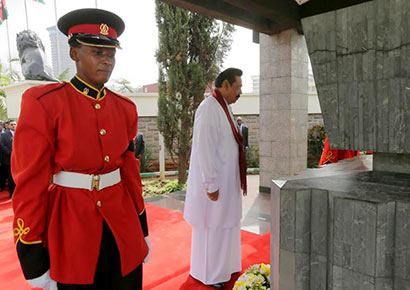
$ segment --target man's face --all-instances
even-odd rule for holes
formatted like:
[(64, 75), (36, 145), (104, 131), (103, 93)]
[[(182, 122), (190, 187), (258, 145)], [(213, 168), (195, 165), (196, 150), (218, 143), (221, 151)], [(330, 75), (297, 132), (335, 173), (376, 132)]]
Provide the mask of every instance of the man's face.
[(236, 102), (242, 92), (241, 89), (242, 85), (242, 81), (241, 77), (237, 76), (235, 78), (235, 82), (232, 83), (232, 86), (227, 79), (223, 83), (225, 94), (224, 96), (228, 104), (232, 104)]
[(72, 59), (76, 62), (77, 72), (78, 76), (85, 81), (96, 88), (100, 90), (109, 79), (115, 65), (115, 60), (116, 48), (103, 48), (95, 47), (84, 45), (80, 45), (80, 47), (72, 47), (70, 50), (70, 55)]
[(15, 131), (16, 126), (16, 122), (14, 121), (13, 121), (9, 123), (9, 129), (13, 131)]
[(237, 124), (240, 126), (242, 124), (242, 120), (241, 119), (237, 119)]

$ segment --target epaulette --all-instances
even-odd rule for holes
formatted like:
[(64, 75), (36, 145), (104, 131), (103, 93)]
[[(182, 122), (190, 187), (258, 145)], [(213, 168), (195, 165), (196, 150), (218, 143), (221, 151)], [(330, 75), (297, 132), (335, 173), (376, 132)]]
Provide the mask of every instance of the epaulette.
[(58, 90), (62, 88), (68, 83), (65, 82), (61, 82), (63, 83), (54, 83), (41, 85), (30, 88), (25, 92), (28, 93), (35, 97), (37, 100), (46, 95), (54, 91)]
[(135, 103), (131, 100), (130, 99), (115, 92), (114, 92), (111, 90), (107, 88), (105, 89), (110, 92), (115, 96), (135, 106)]

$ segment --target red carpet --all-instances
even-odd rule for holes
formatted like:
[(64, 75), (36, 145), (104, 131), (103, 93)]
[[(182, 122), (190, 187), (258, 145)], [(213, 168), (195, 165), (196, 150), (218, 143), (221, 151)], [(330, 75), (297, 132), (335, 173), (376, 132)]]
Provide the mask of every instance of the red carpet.
[[(144, 290), (152, 289), (157, 290), (174, 290), (213, 289), (202, 284), (189, 276), (191, 230), (190, 226), (185, 222), (181, 213), (149, 204), (146, 204), (147, 210), (151, 245), (152, 243), (152, 253), (149, 261), (144, 267)], [(33, 289), (25, 281), (19, 265), (13, 243), (12, 224), (13, 213), (11, 207), (11, 202), (6, 192), (0, 192), (0, 290), (28, 290)], [(269, 233), (261, 236), (246, 231), (242, 231), (242, 262), (243, 270), (252, 264), (264, 262), (269, 264), (269, 251), (270, 240)], [(225, 289), (231, 289), (239, 274), (234, 274)]]

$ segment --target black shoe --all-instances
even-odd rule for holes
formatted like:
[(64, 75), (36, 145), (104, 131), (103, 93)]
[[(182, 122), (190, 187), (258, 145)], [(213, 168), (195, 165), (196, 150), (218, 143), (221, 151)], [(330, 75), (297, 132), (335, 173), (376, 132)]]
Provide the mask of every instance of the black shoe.
[(223, 284), (225, 283), (220, 282), (222, 283), (219, 283), (208, 285), (216, 289), (223, 289), (225, 285)]

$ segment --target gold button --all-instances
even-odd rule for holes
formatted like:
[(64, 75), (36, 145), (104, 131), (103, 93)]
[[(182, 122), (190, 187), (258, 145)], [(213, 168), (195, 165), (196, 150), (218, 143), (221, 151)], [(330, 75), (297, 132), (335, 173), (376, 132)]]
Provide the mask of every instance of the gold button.
[(101, 110), (101, 105), (97, 103), (97, 104), (94, 105), (95, 109), (99, 110), (100, 108)]
[(96, 203), (97, 207), (101, 207), (102, 205), (101, 201), (97, 201), (97, 205)]
[(106, 135), (106, 130), (105, 129), (101, 129), (99, 133), (101, 133), (99, 134), (103, 136)]
[(110, 158), (107, 154), (104, 158), (105, 161), (108, 162), (109, 162)]

